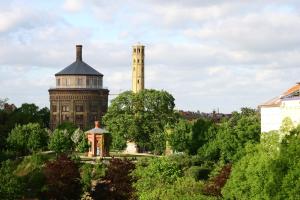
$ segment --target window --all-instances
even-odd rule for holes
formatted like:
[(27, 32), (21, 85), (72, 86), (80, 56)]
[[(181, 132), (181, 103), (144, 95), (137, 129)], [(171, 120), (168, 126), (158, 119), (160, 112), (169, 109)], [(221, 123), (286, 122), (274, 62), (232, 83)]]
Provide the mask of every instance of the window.
[(62, 115), (62, 121), (68, 121), (69, 119), (69, 115)]
[(57, 82), (57, 86), (60, 86), (60, 79), (58, 77)]
[(95, 77), (93, 80), (93, 86), (95, 86), (96, 88), (97, 84), (97, 79)]
[(134, 47), (134, 53), (136, 53), (136, 49)]
[(133, 67), (133, 71), (135, 71), (135, 67)]
[(77, 84), (78, 86), (82, 86), (83, 80), (82, 82), (82, 78), (78, 78), (77, 80)]
[(83, 105), (76, 105), (76, 112), (83, 112)]
[(71, 85), (71, 81), (68, 77), (66, 80), (67, 81), (66, 85), (69, 86)]
[(65, 112), (69, 112), (69, 106), (64, 105), (63, 107), (62, 105), (62, 111)]
[(139, 85), (139, 80), (137, 82)]
[(137, 60), (133, 59), (133, 63), (137, 62), (135, 61)]
[(52, 112), (57, 112), (57, 106), (56, 105), (52, 105)]
[(139, 63), (139, 59), (137, 59), (137, 63)]
[(90, 79), (88, 77), (86, 80), (86, 85), (89, 86), (90, 86)]
[(140, 53), (140, 49), (138, 49), (138, 53)]
[(56, 115), (52, 115), (52, 123), (55, 123), (57, 118), (56, 119)]
[(142, 49), (141, 53), (142, 51), (142, 55), (144, 53), (144, 49)]

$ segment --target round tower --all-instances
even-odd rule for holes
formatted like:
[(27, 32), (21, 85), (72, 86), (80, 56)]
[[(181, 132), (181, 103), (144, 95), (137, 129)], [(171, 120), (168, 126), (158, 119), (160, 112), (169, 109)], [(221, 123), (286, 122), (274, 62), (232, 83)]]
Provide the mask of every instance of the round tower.
[(56, 82), (56, 87), (49, 89), (50, 103), (50, 126), (52, 130), (60, 124), (66, 121), (71, 122), (84, 129), (93, 127), (94, 121), (100, 120), (107, 110), (109, 89), (103, 88), (103, 75), (83, 61), (82, 56), (82, 45), (76, 45), (76, 60), (72, 64), (55, 74)]
[(133, 46), (132, 57), (132, 90), (135, 94), (136, 93), (144, 89), (144, 46), (139, 44)]

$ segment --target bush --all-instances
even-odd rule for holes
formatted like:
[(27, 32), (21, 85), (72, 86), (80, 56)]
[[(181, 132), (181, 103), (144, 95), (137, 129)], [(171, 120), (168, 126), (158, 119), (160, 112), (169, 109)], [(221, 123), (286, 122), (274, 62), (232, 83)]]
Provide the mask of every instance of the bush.
[(132, 184), (133, 180), (130, 174), (135, 167), (133, 163), (126, 159), (125, 160), (117, 159), (112, 159), (109, 164), (108, 167), (105, 177), (98, 183), (92, 195), (94, 199), (114, 199), (119, 200), (117, 199), (124, 200), (131, 199), (133, 196), (133, 191)]
[(207, 180), (209, 176), (209, 172), (210, 174), (211, 169), (205, 167), (199, 166), (192, 166), (185, 171), (185, 176), (191, 177), (195, 179), (196, 181), (201, 180)]
[(40, 127), (41, 126), (37, 123), (34, 124), (31, 123), (24, 125), (18, 125), (12, 130), (7, 139), (7, 142), (11, 149), (12, 149), (24, 155), (28, 153), (29, 152), (35, 152), (39, 150), (45, 149), (47, 146), (48, 139), (48, 135), (46, 130)]
[(6, 161), (1, 163), (0, 174), (0, 199), (4, 199), (11, 200), (20, 199), (23, 193), (24, 187), (23, 183), (22, 183), (21, 179), (14, 174), (14, 164), (12, 161), (8, 160)]
[(53, 133), (50, 138), (49, 147), (49, 149), (54, 151), (57, 153), (64, 153), (72, 150), (73, 144), (71, 137), (67, 130), (62, 130), (56, 129)]
[(44, 195), (49, 199), (78, 199), (81, 193), (80, 174), (77, 165), (69, 158), (65, 155), (60, 155), (56, 160), (47, 162), (44, 171), (45, 176), (46, 180), (45, 189)]

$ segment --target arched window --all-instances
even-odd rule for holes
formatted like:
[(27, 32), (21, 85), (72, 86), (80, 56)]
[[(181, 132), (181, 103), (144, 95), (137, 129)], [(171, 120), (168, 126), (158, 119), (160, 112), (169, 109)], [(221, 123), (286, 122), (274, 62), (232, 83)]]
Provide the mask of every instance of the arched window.
[(134, 48), (134, 53), (136, 53), (136, 48)]

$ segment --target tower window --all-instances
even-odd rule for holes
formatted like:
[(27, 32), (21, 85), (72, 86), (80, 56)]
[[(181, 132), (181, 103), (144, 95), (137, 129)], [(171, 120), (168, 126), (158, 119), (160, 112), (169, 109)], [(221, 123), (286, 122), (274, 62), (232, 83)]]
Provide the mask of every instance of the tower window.
[(137, 82), (139, 85), (139, 80)]
[(64, 106), (66, 105), (62, 106), (62, 111), (65, 112), (69, 112), (69, 106)]
[(52, 112), (57, 112), (57, 106), (56, 105), (52, 105)]
[(134, 53), (136, 53), (136, 49), (134, 47)]
[(60, 79), (58, 77), (57, 82), (57, 86), (60, 86)]
[(135, 63), (136, 62), (134, 58), (133, 62)]
[(76, 105), (76, 112), (83, 112), (83, 105)]
[(133, 71), (135, 71), (135, 67), (134, 66)]
[(140, 53), (140, 49), (138, 49), (138, 53)]
[(139, 59), (137, 59), (137, 63), (139, 63)]
[(83, 81), (82, 82), (82, 78), (78, 78), (77, 81), (77, 85), (80, 86), (81, 86)]
[(143, 55), (144, 52), (144, 49), (141, 50)]

